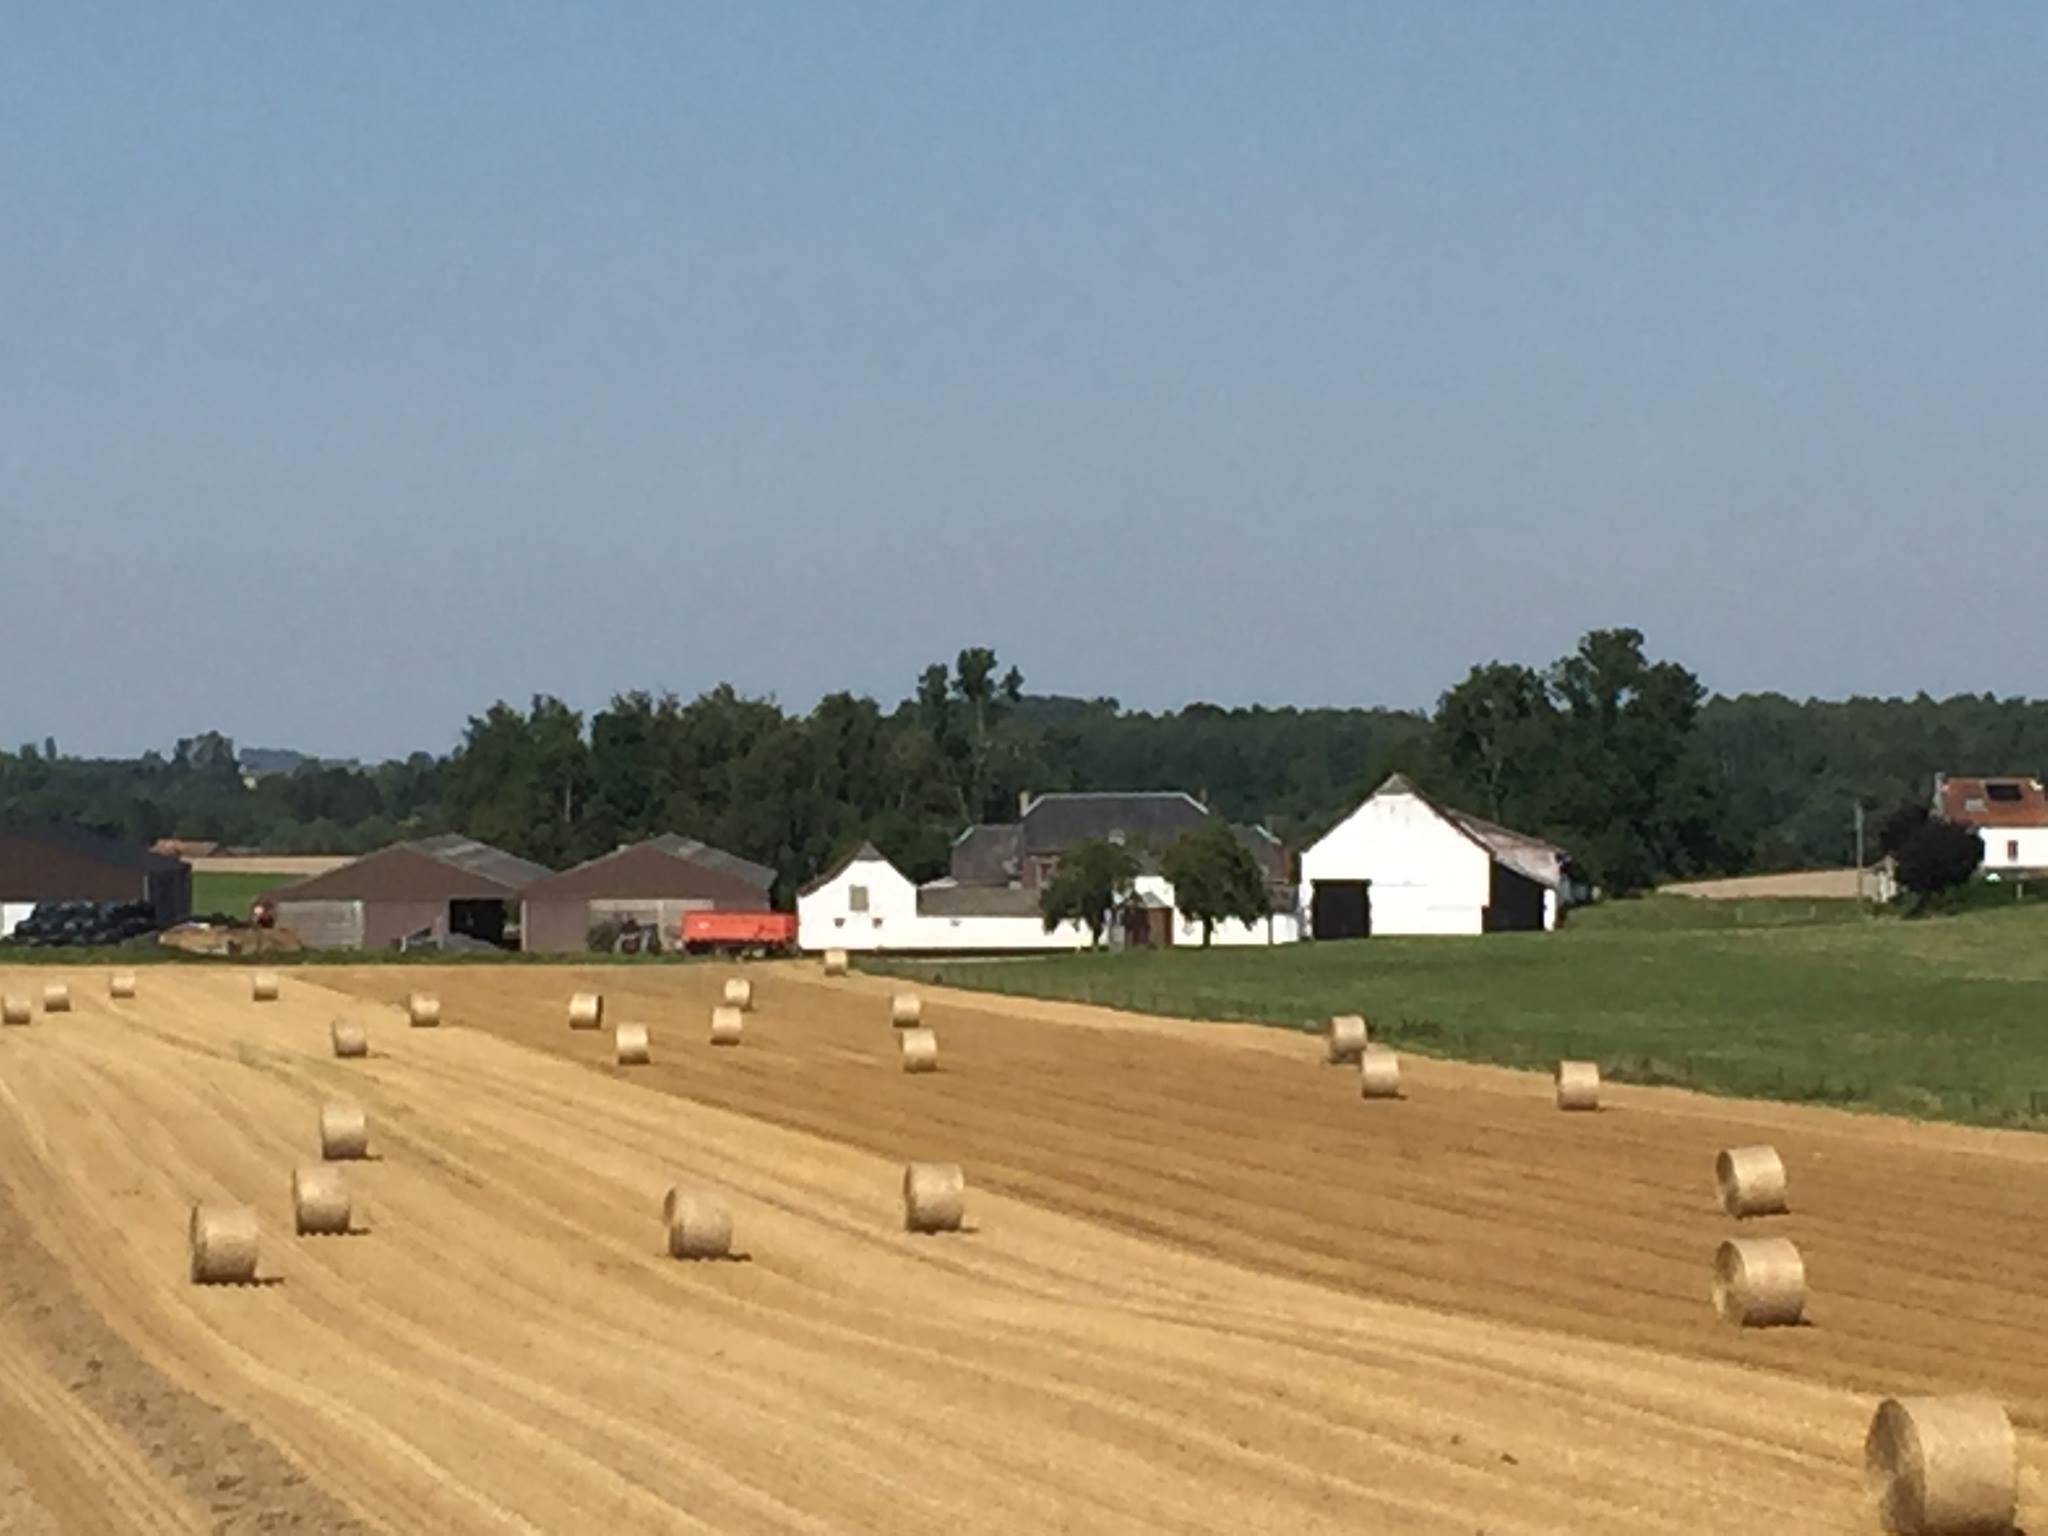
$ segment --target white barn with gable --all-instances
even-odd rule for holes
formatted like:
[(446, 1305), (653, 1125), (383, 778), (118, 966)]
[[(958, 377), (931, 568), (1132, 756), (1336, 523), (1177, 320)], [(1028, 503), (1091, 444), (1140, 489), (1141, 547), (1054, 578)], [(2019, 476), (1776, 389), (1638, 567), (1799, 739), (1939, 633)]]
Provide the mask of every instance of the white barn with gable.
[(1554, 845), (1435, 803), (1404, 776), (1396, 773), (1301, 857), (1299, 889), (1302, 931), (1320, 940), (1376, 935), (1474, 935), (1488, 932), (1552, 930), (1574, 887), (1569, 856)]

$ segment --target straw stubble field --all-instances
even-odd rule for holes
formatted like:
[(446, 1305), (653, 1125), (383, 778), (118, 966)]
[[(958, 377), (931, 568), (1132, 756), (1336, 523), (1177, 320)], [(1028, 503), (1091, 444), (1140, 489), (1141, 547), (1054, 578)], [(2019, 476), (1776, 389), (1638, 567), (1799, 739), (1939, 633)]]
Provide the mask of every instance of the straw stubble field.
[[(1815, 1531), (1870, 1530), (1858, 1456), (1875, 1397), (1902, 1390), (1990, 1389), (2021, 1425), (2022, 1509), (2037, 1508), (2048, 1414), (2048, 1242), (2031, 1229), (2047, 1158), (2029, 1138), (1612, 1088), (1599, 1116), (1557, 1115), (1542, 1079), (1419, 1061), (1403, 1064), (1403, 1101), (1361, 1103), (1354, 1072), (1318, 1066), (1315, 1042), (1265, 1031), (1120, 1020), (1069, 1006), (931, 994), (923, 1016), (943, 1044), (938, 1073), (903, 1074), (883, 985), (762, 966), (740, 1048), (708, 1044), (718, 970), (287, 970), (279, 1002), (256, 1007), (239, 972), (151, 970), (134, 1001), (108, 1001), (100, 977), (76, 977), (74, 1013), (0, 1033), (0, 1528), (12, 1531), (1167, 1531), (1688, 1532), (1784, 1523)], [(1791, 1167), (1793, 1215), (1752, 1224), (1799, 1239), (1814, 1287), (1807, 1328), (1743, 1334), (1707, 1306), (1712, 1251), (1729, 1226), (1712, 1193), (1717, 1148), (1772, 1140)], [(320, 1105), (345, 1094), (369, 1112), (371, 1161), (347, 1164), (358, 1234), (292, 1238), (290, 1169), (317, 1157)], [(185, 1215), (192, 1199), (251, 1201), (263, 1222), (262, 1285), (203, 1289), (185, 1283)], [(739, 1262), (687, 1264), (665, 1258), (659, 1205), (680, 1178), (730, 1207)], [(910, 1157), (965, 1165), (968, 1232), (924, 1238), (902, 1232), (897, 1180)], [(568, 996), (595, 985), (612, 1021), (650, 1024), (652, 1063), (617, 1067), (610, 1032), (568, 1029)], [(368, 1058), (334, 1060), (328, 1025), (349, 1010), (370, 1026)], [(440, 991), (443, 1028), (408, 1030), (400, 1004), (422, 987)]]

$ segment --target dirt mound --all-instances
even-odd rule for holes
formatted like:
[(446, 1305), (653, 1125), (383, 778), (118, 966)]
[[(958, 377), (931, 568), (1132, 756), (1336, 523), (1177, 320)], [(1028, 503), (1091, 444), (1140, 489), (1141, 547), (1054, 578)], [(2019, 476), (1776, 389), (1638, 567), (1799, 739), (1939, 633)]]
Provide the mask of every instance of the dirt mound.
[(302, 952), (306, 947), (294, 931), (280, 927), (261, 928), (250, 925), (189, 922), (165, 931), (157, 937), (161, 945), (192, 954), (222, 956), (272, 955)]

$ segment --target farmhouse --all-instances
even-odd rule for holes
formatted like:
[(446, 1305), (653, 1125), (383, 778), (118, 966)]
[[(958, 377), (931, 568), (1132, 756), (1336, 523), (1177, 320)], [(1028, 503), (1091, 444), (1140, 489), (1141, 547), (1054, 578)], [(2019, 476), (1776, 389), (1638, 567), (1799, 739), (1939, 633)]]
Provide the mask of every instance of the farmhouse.
[[(1041, 890), (1052, 880), (1066, 851), (1088, 838), (1120, 844), (1131, 849), (1139, 870), (1113, 933), (1114, 941), (1135, 947), (1201, 943), (1200, 923), (1177, 910), (1171, 885), (1160, 871), (1160, 859), (1177, 837), (1213, 814), (1194, 797), (1178, 792), (1057, 793), (1021, 796), (1017, 822), (969, 826), (952, 845), (948, 875), (919, 887), (868, 844), (798, 895), (799, 943), (805, 950), (850, 949), (1010, 951), (1083, 948), (1091, 941), (1084, 925), (1063, 924), (1048, 933), (1039, 915)], [(1266, 875), (1273, 911), (1258, 924), (1218, 924), (1212, 939), (1218, 945), (1281, 944), (1300, 937), (1282, 847), (1263, 827), (1235, 827), (1234, 831)]]
[(1395, 774), (1301, 857), (1300, 881), (1303, 924), (1316, 939), (1360, 938), (1370, 935), (1465, 934), (1555, 928), (1561, 902), (1569, 899), (1572, 872), (1568, 855), (1556, 846), (1435, 803), (1403, 775)]
[(6, 937), (42, 902), (147, 903), (161, 926), (171, 926), (191, 915), (191, 870), (182, 860), (145, 850), (80, 826), (54, 823), (0, 828), (0, 937)]
[(1978, 830), (1984, 846), (1983, 870), (1987, 877), (2007, 877), (2048, 872), (2048, 791), (2039, 777), (1969, 777), (1936, 775), (1934, 812), (1942, 819)]
[(510, 918), (525, 890), (550, 873), (544, 867), (454, 833), (390, 846), (267, 895), (263, 901), (280, 925), (296, 932), (310, 947), (333, 949), (385, 948), (422, 931), (438, 939), (459, 936), (505, 947)]
[(521, 941), (527, 952), (564, 952), (585, 950), (592, 927), (604, 922), (630, 920), (672, 938), (684, 911), (710, 909), (758, 910), (768, 908), (775, 871), (683, 836), (666, 834), (613, 851), (558, 874), (548, 875), (526, 888), (522, 898)]

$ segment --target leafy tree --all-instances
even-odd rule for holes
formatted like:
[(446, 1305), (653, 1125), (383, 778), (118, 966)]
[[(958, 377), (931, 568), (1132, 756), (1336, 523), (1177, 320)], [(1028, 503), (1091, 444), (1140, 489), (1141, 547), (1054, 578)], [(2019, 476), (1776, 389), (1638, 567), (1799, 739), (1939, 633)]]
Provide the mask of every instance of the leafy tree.
[(1253, 856), (1224, 819), (1212, 815), (1184, 832), (1168, 850), (1163, 861), (1163, 872), (1173, 887), (1176, 907), (1201, 922), (1204, 948), (1210, 946), (1216, 924), (1232, 918), (1250, 925), (1270, 915), (1271, 903), (1262, 872)]
[(1897, 877), (1900, 885), (1922, 897), (1936, 895), (1966, 883), (1983, 863), (1983, 840), (1976, 830), (1956, 823), (1930, 818), (1904, 842), (1897, 856)]
[(977, 647), (961, 650), (949, 675), (943, 663), (932, 663), (920, 676), (915, 697), (915, 714), (939, 752), (955, 795), (959, 817), (968, 823), (985, 819), (1000, 803), (994, 792), (992, 767), (998, 755), (1000, 727), (1022, 697), (1022, 674), (1013, 666), (997, 679), (998, 658), (992, 649)]
[(1040, 911), (1047, 932), (1066, 920), (1085, 923), (1094, 945), (1100, 947), (1109, 913), (1138, 874), (1135, 859), (1125, 847), (1099, 839), (1087, 839), (1071, 847), (1063, 855), (1051, 881), (1040, 892)]
[(1525, 666), (1495, 662), (1476, 667), (1440, 700), (1434, 724), (1434, 751), (1448, 781), (1441, 792), (1495, 819), (1540, 822), (1548, 805), (1545, 790), (1556, 771), (1558, 711), (1543, 676)]
[(1875, 844), (1879, 856), (1898, 857), (1905, 847), (1932, 819), (1930, 807), (1925, 801), (1909, 800), (1900, 803), (1877, 822), (1875, 829)]
[(1563, 710), (1555, 821), (1576, 834), (1577, 851), (1610, 891), (1638, 890), (1663, 873), (1681, 868), (1681, 840), (1669, 814), (1667, 795), (1680, 777), (1704, 692), (1693, 673), (1673, 662), (1649, 663), (1643, 652), (1643, 634), (1633, 629), (1589, 631), (1574, 654), (1554, 665), (1549, 683)]
[(561, 865), (576, 851), (577, 809), (583, 802), (589, 767), (582, 735), (582, 716), (558, 699), (536, 695), (527, 715), (501, 702), (468, 723), (463, 742), (449, 762), (445, 779), (450, 820), (468, 835), (545, 864)]

